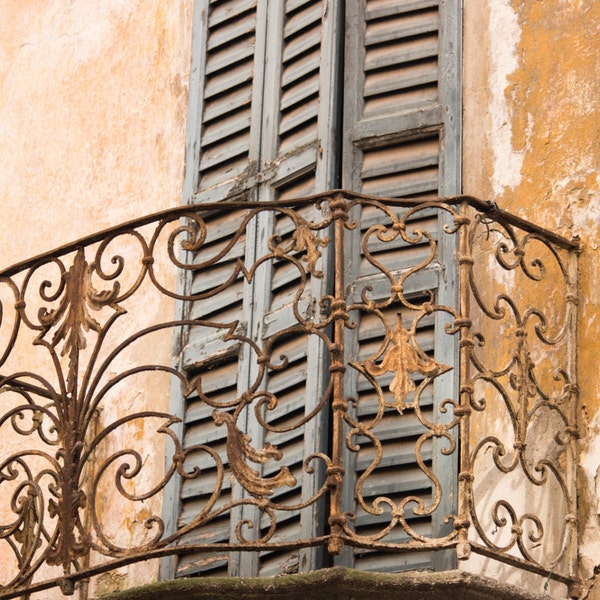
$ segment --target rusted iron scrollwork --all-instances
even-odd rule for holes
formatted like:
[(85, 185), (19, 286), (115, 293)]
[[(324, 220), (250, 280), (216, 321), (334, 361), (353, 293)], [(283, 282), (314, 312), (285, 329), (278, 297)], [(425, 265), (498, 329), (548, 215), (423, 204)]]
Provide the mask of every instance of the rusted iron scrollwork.
[[(231, 201), (166, 211), (93, 236), (0, 272), (0, 434), (3, 440), (0, 459), (1, 599), (58, 586), (68, 595), (79, 580), (140, 560), (190, 552), (287, 550), (321, 545), (335, 556), (346, 546), (374, 551), (455, 549), (460, 560), (477, 553), (567, 583), (575, 581), (576, 523), (575, 477), (576, 399), (575, 363), (576, 245), (471, 198), (391, 200), (337, 191), (291, 202), (263, 204)], [(303, 340), (321, 353), (319, 390), (302, 411), (285, 419), (285, 401), (269, 381), (294, 368), (290, 340)], [(379, 493), (373, 482), (396, 458), (396, 434), (409, 419), (416, 424), (410, 455), (423, 483), (406, 493)], [(170, 388), (204, 412), (212, 432), (205, 440), (183, 441), (182, 415), (156, 405), (155, 390)], [(160, 500), (173, 481), (204, 488), (194, 512), (172, 526), (164, 521)], [(309, 536), (279, 537), (281, 514), (298, 513), (317, 503), (328, 508), (324, 527)], [(297, 428), (303, 437), (315, 423), (325, 441), (294, 463), (284, 441)], [(235, 391), (218, 394), (209, 382), (220, 364), (238, 363)], [(235, 299), (234, 287), (255, 300), (251, 316), (218, 309), (222, 293)], [(295, 286), (277, 313), (264, 297), (278, 277)], [(226, 540), (200, 542), (203, 530), (227, 515), (231, 522)], [(442, 475), (444, 457), (456, 456), (458, 501)], [(439, 346), (457, 347), (458, 360), (440, 359)], [(185, 352), (195, 342), (202, 358), (186, 365)], [(448, 526), (439, 532), (419, 524), (434, 517)], [(454, 292), (441, 296), (435, 289), (455, 277)], [(180, 341), (174, 361), (167, 350), (174, 335)], [(204, 273), (210, 284), (197, 287), (190, 281)]]
[(577, 429), (576, 425), (575, 336), (577, 296), (576, 253), (564, 240), (553, 239), (534, 229), (523, 229), (493, 213), (471, 213), (470, 224), (463, 237), (461, 261), (464, 291), (462, 312), (470, 317), (463, 321), (462, 349), (464, 406), (471, 418), (463, 426), (464, 462), (463, 494), (471, 522), (472, 548), (485, 555), (508, 557), (510, 563), (522, 566), (536, 565), (550, 573), (574, 574), (577, 524), (575, 477)]

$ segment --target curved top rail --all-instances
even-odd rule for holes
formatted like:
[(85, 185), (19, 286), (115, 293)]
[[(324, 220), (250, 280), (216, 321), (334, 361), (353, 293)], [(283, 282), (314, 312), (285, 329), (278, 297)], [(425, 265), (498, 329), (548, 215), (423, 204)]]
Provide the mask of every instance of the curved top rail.
[(569, 239), (519, 217), (498, 207), (495, 202), (482, 200), (471, 195), (457, 195), (445, 197), (433, 196), (422, 197), (418, 199), (406, 198), (392, 198), (368, 195), (341, 189), (333, 189), (297, 199), (268, 202), (252, 202), (245, 200), (246, 194), (241, 193), (218, 202), (184, 205), (152, 213), (102, 230), (35, 256), (16, 263), (0, 271), (0, 277), (9, 277), (38, 263), (43, 262), (52, 257), (59, 257), (101, 241), (107, 236), (146, 225), (160, 220), (166, 217), (182, 217), (190, 213), (222, 209), (224, 205), (236, 208), (269, 206), (273, 207), (282, 206), (298, 207), (311, 204), (338, 195), (350, 199), (359, 199), (377, 201), (391, 206), (410, 207), (432, 202), (455, 205), (465, 202), (480, 212), (488, 214), (498, 221), (515, 226), (525, 231), (536, 234), (565, 249), (579, 251), (581, 246), (578, 238)]
[(235, 551), (251, 575), (300, 569), (300, 549), (313, 557), (302, 568), (317, 569), (346, 547), (358, 548), (349, 564), (387, 566), (390, 554), (427, 553), (397, 564), (441, 566), (447, 558), (468, 561), (471, 552), (567, 585), (576, 584), (577, 522), (577, 380), (576, 376), (577, 244), (471, 196), (386, 198), (333, 190), (289, 201), (249, 202), (243, 194), (222, 201), (171, 208), (109, 228), (0, 271), (0, 436), (8, 441), (0, 446), (0, 599), (57, 586), (72, 595), (77, 581), (151, 557), (171, 557), (165, 577), (220, 571)]

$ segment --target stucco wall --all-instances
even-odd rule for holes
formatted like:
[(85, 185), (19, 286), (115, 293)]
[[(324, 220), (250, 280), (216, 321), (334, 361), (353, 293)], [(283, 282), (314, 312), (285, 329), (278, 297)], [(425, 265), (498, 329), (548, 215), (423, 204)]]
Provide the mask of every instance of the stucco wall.
[[(0, 268), (123, 221), (182, 203), (185, 128), (191, 40), (192, 0), (46, 0), (8, 0), (0, 3)], [(158, 385), (124, 389), (116, 408), (99, 413), (104, 425), (135, 404), (135, 409), (167, 410), (169, 395), (169, 379), (164, 377)], [(156, 562), (105, 575), (92, 585), (104, 593), (156, 579)], [(150, 345), (123, 356), (123, 366), (150, 359), (169, 364), (173, 334), (167, 331)], [(125, 541), (149, 514), (161, 514), (160, 503), (146, 502), (139, 512), (114, 521), (110, 529), (114, 538)], [(160, 445), (146, 444), (142, 456), (149, 480), (163, 474), (164, 460)], [(173, 316), (173, 301), (141, 298), (138, 304), (144, 307), (143, 319), (156, 315)], [(115, 498), (98, 496), (100, 514), (119, 514)], [(52, 597), (49, 591), (40, 597)]]
[(578, 345), (581, 438), (580, 501), (581, 566), (583, 576), (590, 577), (594, 565), (600, 563), (600, 538), (596, 489), (600, 457), (600, 372), (597, 367), (600, 325), (597, 319), (600, 233), (600, 184), (597, 177), (600, 160), (599, 115), (600, 99), (600, 3), (589, 0), (546, 0), (542, 2), (524, 2), (520, 0), (465, 0), (464, 109), (464, 192), (497, 202), (499, 206), (567, 237), (580, 236), (583, 246), (580, 262)]
[[(0, 208), (0, 268), (104, 227), (180, 203), (190, 47), (192, 0), (45, 0), (6, 0), (0, 3)], [(597, 317), (600, 237), (599, 127), (600, 87), (600, 3), (589, 0), (465, 0), (464, 71), (464, 192), (496, 201), (500, 206), (566, 236), (579, 235), (583, 243), (580, 286), (579, 361), (581, 438), (581, 496), (582, 573), (589, 577), (600, 553), (596, 483), (600, 462), (600, 373), (597, 367), (599, 326)], [(155, 566), (141, 565), (129, 575), (121, 573), (99, 580), (101, 592), (142, 583), (155, 577)], [(145, 390), (142, 405), (166, 408), (168, 388)], [(171, 345), (168, 335), (154, 350), (168, 356)], [(169, 302), (152, 306), (151, 311), (168, 313), (174, 309)], [(155, 469), (163, 469), (159, 458)]]

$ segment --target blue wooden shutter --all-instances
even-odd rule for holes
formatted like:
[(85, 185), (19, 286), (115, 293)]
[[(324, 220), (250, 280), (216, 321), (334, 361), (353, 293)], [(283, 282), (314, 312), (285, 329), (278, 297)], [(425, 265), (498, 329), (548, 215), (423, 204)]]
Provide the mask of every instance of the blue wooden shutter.
[[(346, 3), (346, 65), (344, 99), (343, 187), (376, 196), (420, 198), (460, 193), (460, 84), (458, 78), (460, 55), (459, 2), (428, 0), (367, 1)], [(416, 462), (415, 443), (427, 430), (411, 409), (400, 412), (389, 407), (374, 432), (382, 442), (383, 460), (364, 482), (362, 493), (369, 512), (357, 504), (355, 482), (348, 478), (345, 494), (346, 510), (356, 516), (352, 526), (361, 536), (377, 535), (390, 521), (389, 509), (375, 515), (376, 498), (387, 497), (397, 504), (412, 494), (431, 503), (432, 483)], [(361, 292), (370, 287), (367, 297), (382, 304), (390, 295), (390, 284), (384, 276), (365, 259), (360, 240), (372, 225), (390, 222), (382, 212), (371, 206), (354, 213), (361, 226), (347, 236), (346, 249), (352, 282), (347, 300), (359, 307), (352, 313), (358, 327), (347, 334), (348, 361), (365, 361), (382, 347), (386, 323), (391, 330), (399, 313), (408, 329), (416, 314), (397, 301), (388, 303), (381, 309), (382, 318), (361, 301)], [(416, 306), (425, 301), (430, 290), (440, 304), (454, 304), (451, 240), (441, 232), (445, 220), (434, 211), (420, 211), (411, 224), (431, 231), (438, 242), (437, 255), (431, 266), (406, 280), (405, 294)], [(424, 445), (421, 457), (446, 486), (441, 504), (432, 516), (420, 517), (408, 511), (408, 522), (418, 535), (441, 537), (451, 524), (444, 523), (444, 517), (454, 511), (457, 451), (450, 458), (441, 453), (445, 440), (435, 438)], [(448, 555), (434, 556), (417, 552), (394, 553), (347, 549), (335, 562), (364, 570), (391, 571), (451, 567)], [(456, 340), (444, 334), (443, 327), (448, 318), (438, 313), (419, 321), (417, 339), (419, 346), (440, 364), (456, 366)], [(426, 258), (430, 246), (405, 244), (399, 236), (393, 244), (370, 245), (369, 249), (380, 262), (397, 275)], [(437, 378), (424, 389), (419, 403), (424, 417), (436, 423), (450, 417), (439, 411), (439, 399), (456, 397), (457, 373), (456, 368)], [(358, 398), (351, 417), (362, 424), (372, 419), (378, 406), (373, 387), (356, 369), (349, 369), (346, 381), (348, 395)], [(346, 452), (347, 469), (359, 477), (373, 464), (374, 448), (367, 438), (356, 435), (351, 441), (360, 445), (360, 452)], [(402, 544), (412, 539), (397, 526), (381, 541)], [(393, 375), (389, 373), (378, 381), (387, 390)]]
[[(195, 51), (192, 77), (186, 186), (189, 202), (224, 201), (223, 210), (206, 216), (213, 235), (204, 255), (228, 243), (241, 217), (226, 205), (230, 198), (267, 201), (297, 197), (340, 186), (374, 195), (416, 196), (458, 193), (460, 111), (456, 64), (460, 61), (458, 3), (426, 0), (357, 3), (302, 0), (197, 0)], [(250, 284), (239, 277), (216, 299), (194, 303), (190, 316), (226, 321), (239, 320), (241, 329), (260, 343), (294, 321), (290, 303), (299, 276), (290, 264), (283, 261), (269, 263)], [(268, 416), (275, 423), (291, 422), (307, 412), (320, 397), (326, 377), (326, 353), (319, 341), (292, 335), (281, 344), (291, 363), (285, 371), (268, 373), (263, 386), (280, 398), (280, 408)], [(198, 328), (188, 334), (181, 356), (190, 376), (203, 372), (203, 390), (224, 402), (245, 390), (255, 370), (241, 343), (222, 343), (222, 333)], [(266, 552), (261, 555), (219, 553), (182, 557), (178, 565), (178, 574), (270, 574), (318, 568), (328, 561), (317, 550), (309, 549), (298, 552)], [(258, 448), (264, 443), (276, 444), (291, 461), (297, 486), (276, 492), (291, 505), (313, 493), (318, 479), (302, 475), (302, 458), (326, 447), (327, 418), (314, 419), (298, 432), (264, 433), (249, 413), (244, 427)], [(429, 483), (415, 467), (411, 445), (422, 431), (408, 413), (400, 425), (391, 417), (381, 434), (390, 463), (380, 488), (399, 495), (426, 490)], [(258, 217), (222, 263), (191, 278), (191, 292), (205, 291), (222, 283), (229, 265), (242, 256), (248, 265), (265, 252), (270, 234), (289, 235), (289, 221), (275, 212)], [(226, 461), (224, 428), (215, 427), (211, 408), (191, 393), (185, 400), (186, 447), (210, 441)], [(337, 562), (365, 569), (388, 570), (437, 566), (431, 557), (393, 559), (382, 553), (361, 554), (347, 550)], [(281, 538), (316, 535), (324, 525), (325, 507), (319, 504), (296, 513), (281, 511)], [(378, 288), (378, 274), (362, 268), (357, 234), (348, 235), (350, 302), (355, 302), (367, 280)], [(210, 476), (183, 482), (181, 524), (196, 515), (211, 487)], [(443, 324), (435, 315), (419, 331), (420, 345), (445, 365), (454, 361), (454, 345), (435, 344)], [(382, 333), (367, 312), (358, 316), (358, 329), (349, 335), (349, 359), (359, 359), (358, 347), (375, 348)], [(411, 278), (414, 299), (426, 289), (433, 290), (442, 303), (455, 292), (446, 272), (429, 269), (421, 278)], [(187, 541), (226, 541), (233, 538), (229, 514), (191, 535)], [(452, 252), (433, 213), (422, 216), (439, 237), (438, 264), (443, 265)], [(330, 280), (311, 277), (302, 301), (307, 305), (326, 294)], [(434, 388), (453, 388), (452, 376), (442, 376), (423, 394), (423, 408), (434, 415)], [(349, 395), (357, 395), (359, 411), (370, 404), (355, 372), (347, 381)], [(415, 253), (399, 246), (388, 258), (399, 269), (415, 260)], [(442, 530), (436, 516), (452, 510), (448, 504), (418, 525), (429, 535)], [(369, 461), (367, 448), (363, 453), (347, 453), (347, 467), (359, 473)], [(358, 511), (355, 526), (360, 533), (378, 527), (377, 519)], [(441, 466), (442, 456), (434, 441), (426, 459), (452, 476), (453, 464)], [(358, 215), (362, 232), (382, 218), (375, 209)], [(258, 509), (245, 507), (233, 516), (258, 522)], [(188, 466), (207, 468), (205, 455), (192, 453)], [(351, 485), (346, 494), (346, 510), (357, 512)], [(376, 478), (368, 482), (372, 498), (380, 493)], [(223, 502), (243, 492), (234, 485)], [(326, 272), (332, 257), (324, 252), (322, 267)], [(396, 309), (392, 306), (385, 317), (393, 321)], [(341, 128), (342, 92), (345, 98)], [(345, 43), (345, 61), (340, 53)]]
[[(228, 198), (268, 201), (301, 196), (333, 187), (336, 172), (335, 141), (336, 70), (339, 65), (336, 20), (341, 19), (337, 10), (321, 2), (295, 0), (258, 2), (198, 2), (200, 28), (195, 68), (198, 101), (188, 155), (196, 153), (198, 169), (187, 183), (195, 189), (191, 202), (224, 201), (224, 209), (204, 217), (211, 230), (208, 247), (189, 259), (198, 262), (229, 242), (242, 217), (227, 207)], [(299, 273), (288, 261), (267, 262), (249, 284), (240, 276), (215, 298), (194, 302), (190, 317), (229, 322), (239, 318), (244, 333), (261, 345), (280, 329), (294, 324), (291, 302), (299, 281)], [(284, 372), (270, 371), (260, 388), (278, 395), (279, 408), (267, 414), (269, 423), (280, 425), (302, 418), (323, 394), (326, 368), (322, 343), (304, 335), (291, 335), (279, 345), (291, 363)], [(240, 395), (256, 375), (257, 367), (244, 345), (237, 342), (223, 344), (221, 331), (208, 331), (206, 327), (191, 327), (182, 354), (189, 377), (202, 373), (202, 388), (214, 393), (213, 403)], [(302, 469), (304, 456), (325, 449), (325, 411), (294, 432), (264, 432), (249, 409), (242, 425), (256, 447), (276, 443), (297, 481), (296, 487), (278, 490), (271, 499), (292, 505), (315, 494), (322, 472), (309, 477)], [(185, 575), (199, 573), (256, 575), (318, 568), (322, 563), (319, 550), (308, 549), (295, 553), (223, 553), (195, 555), (179, 559), (178, 574)], [(218, 265), (192, 275), (191, 293), (205, 292), (222, 284), (235, 261), (242, 257), (248, 266), (267, 252), (270, 235), (289, 235), (290, 220), (284, 216), (267, 212), (252, 220), (245, 235)], [(225, 428), (215, 428), (211, 407), (191, 393), (185, 403), (186, 448), (210, 441), (226, 463)], [(278, 539), (313, 536), (324, 527), (324, 508), (321, 504), (297, 511), (278, 511)], [(211, 477), (183, 482), (181, 524), (194, 517), (210, 493)], [(235, 537), (227, 515), (188, 537), (189, 542), (230, 540)], [(258, 525), (248, 535), (258, 535), (269, 524), (256, 507), (246, 506), (234, 511), (232, 523), (246, 518)], [(302, 302), (306, 309), (325, 293), (326, 279), (310, 277)], [(211, 458), (201, 452), (191, 455), (187, 466), (207, 469)], [(224, 502), (246, 494), (238, 484), (231, 490), (225, 484)], [(325, 267), (329, 259), (326, 254), (322, 260)]]

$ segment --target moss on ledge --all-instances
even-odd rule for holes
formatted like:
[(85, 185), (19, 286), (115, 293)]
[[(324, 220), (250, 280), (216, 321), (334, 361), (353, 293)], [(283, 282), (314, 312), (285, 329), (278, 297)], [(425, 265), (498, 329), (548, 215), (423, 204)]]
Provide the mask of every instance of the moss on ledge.
[(437, 573), (419, 572), (392, 574), (362, 572), (343, 568), (331, 568), (309, 573), (286, 575), (270, 578), (246, 578), (224, 577), (189, 578), (166, 581), (107, 595), (101, 596), (102, 600), (262, 600), (267, 596), (271, 600), (356, 600), (364, 598), (367, 594), (380, 600), (442, 600), (460, 598), (464, 600), (539, 600), (539, 596), (527, 594), (515, 587), (500, 583), (494, 580), (460, 571), (450, 571)]

